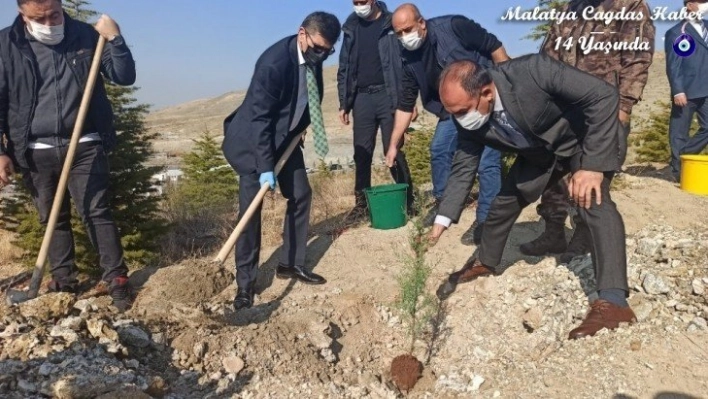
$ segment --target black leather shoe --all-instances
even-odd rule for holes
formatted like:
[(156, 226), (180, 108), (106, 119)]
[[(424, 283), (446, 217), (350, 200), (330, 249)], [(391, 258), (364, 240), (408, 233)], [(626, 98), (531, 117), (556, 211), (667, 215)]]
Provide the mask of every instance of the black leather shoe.
[(423, 217), (422, 222), (424, 227), (432, 227), (438, 213), (440, 202), (439, 200), (435, 200), (434, 204), (433, 205), (429, 210), (427, 214)]
[(478, 245), (481, 243), (481, 239), (482, 231), (484, 225), (483, 223), (479, 224), (476, 220), (469, 229), (462, 235), (460, 240), (462, 244), (467, 246)]
[(276, 273), (276, 277), (283, 279), (293, 278), (307, 284), (315, 284), (317, 285), (326, 283), (326, 279), (321, 276), (306, 270), (301, 266), (295, 266), (291, 267), (280, 264), (277, 268)]
[(237, 310), (249, 308), (253, 307), (254, 296), (254, 292), (253, 288), (244, 288), (238, 287), (237, 294), (234, 300), (234, 308)]

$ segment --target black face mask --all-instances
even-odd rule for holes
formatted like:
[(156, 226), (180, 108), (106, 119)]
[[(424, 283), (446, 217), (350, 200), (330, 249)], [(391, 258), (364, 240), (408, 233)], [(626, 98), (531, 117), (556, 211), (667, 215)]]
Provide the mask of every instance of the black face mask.
[(309, 66), (314, 67), (320, 65), (328, 58), (329, 54), (326, 52), (317, 52), (313, 47), (308, 47), (308, 49), (304, 52), (303, 56), (306, 62)]

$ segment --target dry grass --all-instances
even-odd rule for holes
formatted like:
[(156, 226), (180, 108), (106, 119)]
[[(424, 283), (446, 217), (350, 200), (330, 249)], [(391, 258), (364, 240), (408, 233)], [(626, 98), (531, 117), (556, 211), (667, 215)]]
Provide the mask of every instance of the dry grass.
[[(165, 265), (175, 263), (183, 259), (207, 256), (220, 249), (233, 231), (238, 215), (230, 211), (213, 209), (204, 209), (202, 213), (185, 217), (167, 201), (164, 212), (173, 224), (172, 231), (163, 238), (161, 250)], [(308, 176), (313, 193), (310, 221), (310, 236), (328, 235), (336, 236), (346, 229), (345, 218), (354, 205), (354, 172), (350, 170), (327, 173), (316, 173)], [(287, 201), (277, 189), (264, 198), (262, 213), (262, 248), (269, 248), (281, 245)], [(392, 183), (391, 178), (387, 168), (377, 167), (372, 172), (372, 181), (374, 185)]]
[[(312, 208), (310, 218), (310, 235), (335, 235), (341, 232), (345, 227), (344, 218), (354, 205), (354, 180), (355, 176), (353, 170), (328, 174), (320, 173), (309, 175), (309, 179), (313, 192)], [(264, 202), (262, 215), (263, 247), (272, 247), (282, 244), (283, 225), (287, 201), (278, 193), (267, 196)], [(372, 185), (392, 183), (387, 169), (376, 167), (372, 172)]]
[(22, 250), (12, 244), (14, 238), (13, 233), (0, 229), (0, 264), (5, 265), (14, 262), (22, 256)]

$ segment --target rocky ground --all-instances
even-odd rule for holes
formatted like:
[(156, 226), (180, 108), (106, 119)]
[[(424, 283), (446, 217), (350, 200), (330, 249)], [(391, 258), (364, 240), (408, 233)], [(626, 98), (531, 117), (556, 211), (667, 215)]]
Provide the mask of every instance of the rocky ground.
[[(590, 259), (581, 256), (568, 265), (558, 265), (555, 258), (522, 258), (514, 247), (537, 234), (540, 227), (528, 208), (513, 231), (504, 262), (508, 267), (502, 275), (463, 285), (445, 303), (433, 344), (429, 330), (416, 344), (413, 353), (424, 362), (430, 346), (433, 352), (417, 385), (409, 393), (399, 392), (388, 373), (392, 359), (406, 352), (409, 344), (401, 314), (396, 309), (397, 281), (407, 247), (408, 228), (382, 232), (365, 227), (346, 231), (340, 236), (314, 236), (310, 242), (308, 264), (330, 280), (325, 286), (307, 286), (273, 278), (278, 254), (277, 248), (264, 249), (256, 307), (235, 314), (230, 304), (235, 292), (232, 272), (203, 259), (185, 261), (171, 267), (134, 272), (130, 280), (141, 289), (133, 310), (118, 315), (107, 296), (79, 299), (67, 294), (47, 294), (16, 307), (0, 306), (0, 398), (161, 398), (398, 398), (519, 397), (650, 398), (673, 394), (704, 398), (708, 392), (708, 227), (705, 212), (707, 200), (682, 193), (673, 185), (658, 179), (628, 177), (615, 199), (627, 218), (627, 245), (632, 305), (640, 323), (579, 341), (569, 341), (566, 334), (583, 319), (594, 282)], [(462, 247), (458, 239), (475, 213), (467, 210), (462, 219), (427, 256), (433, 267), (429, 292), (469, 257), (474, 247)], [(671, 216), (678, 203), (693, 214)]]

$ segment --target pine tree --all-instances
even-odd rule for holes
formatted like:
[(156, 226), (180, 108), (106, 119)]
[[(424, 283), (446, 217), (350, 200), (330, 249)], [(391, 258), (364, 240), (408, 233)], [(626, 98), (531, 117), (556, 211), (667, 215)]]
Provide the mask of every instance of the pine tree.
[(164, 239), (162, 245), (162, 253), (168, 260), (177, 261), (187, 256), (200, 256), (210, 251), (225, 240), (230, 231), (236, 211), (238, 184), (236, 175), (224, 158), (220, 147), (207, 130), (199, 138), (194, 140), (195, 148), (183, 158), (184, 176), (178, 183), (168, 185), (165, 200), (165, 213), (171, 223), (170, 233)]
[(87, 22), (87, 21), (99, 14), (96, 11), (86, 8), (90, 3), (84, 0), (64, 0), (62, 3), (65, 12), (72, 18), (78, 20)]
[[(145, 265), (152, 262), (157, 256), (159, 237), (167, 231), (166, 221), (160, 216), (160, 197), (156, 196), (151, 183), (152, 176), (162, 170), (161, 166), (148, 167), (145, 164), (154, 153), (151, 142), (156, 138), (155, 134), (147, 133), (144, 123), (145, 116), (148, 112), (148, 106), (137, 102), (133, 95), (139, 89), (135, 87), (122, 87), (111, 84), (106, 84), (107, 93), (112, 105), (115, 117), (115, 128), (119, 133), (116, 148), (110, 153), (109, 162), (111, 169), (111, 203), (113, 210), (113, 215), (122, 238), (126, 261), (136, 266)], [(82, 243), (88, 248), (92, 247), (86, 238)]]
[(201, 210), (208, 208), (227, 209), (232, 208), (236, 202), (236, 197), (238, 186), (236, 175), (224, 158), (220, 147), (215, 139), (207, 130), (197, 139), (193, 140), (195, 144), (194, 149), (183, 158), (184, 168), (184, 178), (175, 189), (181, 203), (187, 212), (194, 214)]
[[(550, 20), (552, 21), (543, 21), (532, 29), (531, 33), (522, 38), (527, 39), (535, 41), (540, 40), (545, 38), (551, 27), (556, 21)], [(566, 4), (570, 1), (568, 0), (538, 0), (538, 6), (541, 11), (549, 11), (554, 9), (559, 10)]]
[(434, 132), (430, 130), (415, 130), (409, 129), (410, 136), (406, 140), (404, 148), (408, 164), (410, 169), (414, 187), (420, 187), (431, 182), (430, 149), (430, 144), (433, 138)]
[[(637, 162), (653, 162), (668, 163), (671, 157), (671, 149), (669, 141), (669, 125), (671, 114), (671, 104), (667, 101), (657, 101), (655, 104), (658, 111), (651, 113), (646, 125), (646, 127), (636, 133), (632, 141), (633, 146), (637, 147)], [(699, 126), (695, 116), (690, 129), (691, 134), (697, 132)]]
[[(134, 266), (143, 266), (151, 263), (157, 258), (158, 240), (167, 230), (167, 223), (160, 215), (160, 198), (155, 195), (151, 183), (151, 177), (160, 170), (160, 166), (149, 167), (144, 164), (154, 154), (151, 142), (157, 136), (146, 132), (144, 118), (150, 108), (144, 104), (138, 104), (134, 97), (137, 87), (122, 87), (106, 82), (106, 90), (114, 112), (116, 132), (119, 132), (117, 144), (109, 156), (111, 187), (110, 197), (114, 219), (121, 235), (125, 261)], [(97, 265), (97, 256), (81, 223), (75, 219), (77, 241), (77, 262), (89, 265)], [(84, 0), (69, 0), (64, 3), (65, 10), (76, 18), (84, 21), (99, 13), (86, 8), (90, 3)]]
[(657, 101), (657, 107), (658, 111), (651, 113), (645, 128), (637, 132), (633, 140), (633, 144), (637, 149), (637, 161), (642, 162), (668, 162), (670, 158), (670, 150), (668, 137), (670, 114), (671, 105), (667, 102), (663, 102)]

